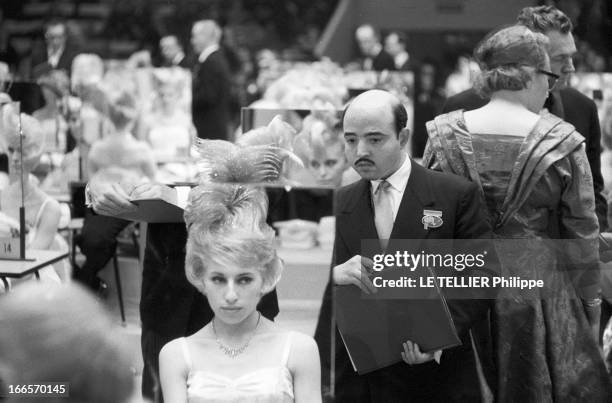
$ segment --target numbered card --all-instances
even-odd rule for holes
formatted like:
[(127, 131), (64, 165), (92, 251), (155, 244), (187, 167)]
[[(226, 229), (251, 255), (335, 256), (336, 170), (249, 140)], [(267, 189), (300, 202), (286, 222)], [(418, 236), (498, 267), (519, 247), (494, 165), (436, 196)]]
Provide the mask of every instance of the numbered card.
[(19, 259), (20, 257), (20, 238), (2, 237), (0, 239), (0, 258)]

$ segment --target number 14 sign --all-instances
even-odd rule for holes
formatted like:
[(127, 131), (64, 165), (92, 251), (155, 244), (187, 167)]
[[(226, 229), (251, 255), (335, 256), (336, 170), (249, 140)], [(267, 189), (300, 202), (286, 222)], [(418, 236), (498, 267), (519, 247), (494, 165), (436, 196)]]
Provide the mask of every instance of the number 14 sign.
[(4, 237), (0, 237), (0, 258), (9, 259), (20, 259), (20, 238)]

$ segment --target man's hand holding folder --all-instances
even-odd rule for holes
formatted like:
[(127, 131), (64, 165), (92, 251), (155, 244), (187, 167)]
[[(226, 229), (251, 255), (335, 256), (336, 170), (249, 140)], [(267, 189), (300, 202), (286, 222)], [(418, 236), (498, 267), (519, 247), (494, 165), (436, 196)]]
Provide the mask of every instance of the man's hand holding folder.
[(158, 222), (182, 222), (182, 210), (179, 199), (186, 199), (188, 192), (179, 192), (175, 189), (165, 185), (153, 182), (130, 183), (112, 182), (94, 178), (89, 183), (86, 191), (88, 195), (89, 203), (96, 213), (135, 221)]
[(376, 293), (376, 289), (369, 278), (369, 274), (372, 273), (373, 261), (369, 258), (360, 255), (356, 255), (344, 263), (333, 267), (333, 280), (336, 285), (347, 285), (351, 284), (357, 286), (366, 294)]

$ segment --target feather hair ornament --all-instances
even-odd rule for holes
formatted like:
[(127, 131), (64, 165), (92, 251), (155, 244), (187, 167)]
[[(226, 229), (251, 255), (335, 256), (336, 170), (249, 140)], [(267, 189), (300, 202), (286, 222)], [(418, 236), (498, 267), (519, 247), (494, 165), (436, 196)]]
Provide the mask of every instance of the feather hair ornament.
[(295, 131), (291, 126), (276, 116), (267, 127), (252, 130), (244, 134), (235, 144), (222, 140), (216, 140), (196, 139), (195, 148), (199, 156), (199, 160), (197, 164), (200, 183), (211, 182), (238, 183), (266, 183), (279, 181), (282, 176), (284, 161), (290, 160), (303, 167), (302, 160), (293, 153), (291, 146)]

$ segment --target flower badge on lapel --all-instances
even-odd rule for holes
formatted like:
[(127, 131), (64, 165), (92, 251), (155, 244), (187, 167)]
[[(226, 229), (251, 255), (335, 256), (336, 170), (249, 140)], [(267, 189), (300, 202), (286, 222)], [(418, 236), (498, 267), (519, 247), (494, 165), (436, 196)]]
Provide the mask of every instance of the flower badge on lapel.
[(441, 227), (443, 223), (442, 216), (442, 211), (434, 210), (423, 210), (423, 214), (422, 223), (424, 225), (424, 229), (435, 228)]

